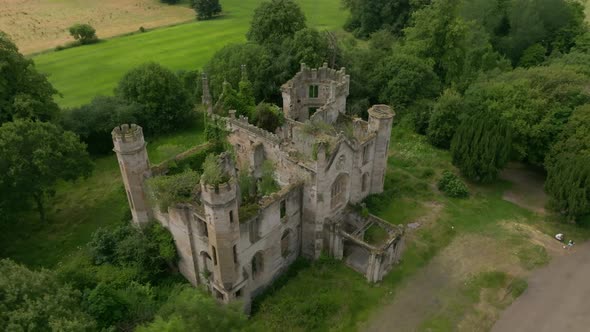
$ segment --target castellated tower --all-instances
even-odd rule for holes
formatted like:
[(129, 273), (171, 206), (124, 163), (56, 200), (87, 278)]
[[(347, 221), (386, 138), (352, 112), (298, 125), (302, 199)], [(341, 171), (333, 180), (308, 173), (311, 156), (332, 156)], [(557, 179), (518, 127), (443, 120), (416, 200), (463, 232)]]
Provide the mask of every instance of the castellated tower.
[(392, 124), (395, 113), (388, 105), (375, 105), (368, 110), (369, 118), (369, 132), (375, 132), (377, 136), (375, 142), (375, 146), (373, 158), (373, 169), (370, 190), (371, 194), (379, 193), (383, 192), (385, 175), (387, 167), (388, 151), (391, 134)]
[[(237, 248), (240, 236), (240, 232), (238, 210), (239, 205), (238, 198), (240, 193), (235, 175), (235, 169), (229, 170), (230, 180), (215, 187), (209, 185), (201, 181), (201, 200), (203, 204), (207, 223), (209, 238), (209, 249), (213, 262), (213, 282), (218, 291), (224, 293), (228, 293), (238, 280), (239, 275), (238, 270), (239, 266), (238, 259), (239, 248)], [(224, 168), (231, 168), (231, 162), (228, 162), (228, 157), (225, 157), (226, 164)]]
[(150, 167), (142, 128), (134, 124), (129, 125), (125, 124), (114, 128), (112, 132), (112, 136), (114, 147), (117, 157), (132, 214), (134, 225), (141, 227), (150, 221), (150, 210), (143, 187), (144, 179), (150, 176)]

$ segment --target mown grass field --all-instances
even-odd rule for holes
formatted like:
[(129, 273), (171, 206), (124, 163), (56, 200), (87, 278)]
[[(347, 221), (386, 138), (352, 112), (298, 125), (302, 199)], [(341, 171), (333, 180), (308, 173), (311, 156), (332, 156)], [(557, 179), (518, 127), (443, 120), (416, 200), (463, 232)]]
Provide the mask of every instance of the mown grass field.
[[(120, 78), (129, 70), (142, 63), (153, 61), (175, 70), (200, 68), (211, 58), (214, 53), (225, 45), (244, 41), (254, 10), (262, 0), (223, 0), (224, 16), (213, 20), (189, 23), (155, 30), (144, 33), (110, 39), (98, 44), (38, 55), (33, 58), (39, 70), (49, 75), (49, 80), (62, 96), (55, 99), (63, 107), (73, 107), (89, 102), (95, 95), (111, 95)], [(308, 25), (321, 29), (333, 30), (341, 29), (346, 18), (346, 12), (342, 10), (340, 0), (299, 0), (308, 20)]]
[(67, 30), (72, 25), (78, 23), (89, 23), (98, 31), (99, 38), (107, 38), (131, 32), (138, 31), (139, 27), (152, 28), (188, 21), (194, 19), (196, 13), (185, 4), (171, 6), (157, 0), (27, 0), (1, 0), (2, 7), (0, 11), (0, 30), (9, 34), (23, 54), (49, 50), (73, 40)]

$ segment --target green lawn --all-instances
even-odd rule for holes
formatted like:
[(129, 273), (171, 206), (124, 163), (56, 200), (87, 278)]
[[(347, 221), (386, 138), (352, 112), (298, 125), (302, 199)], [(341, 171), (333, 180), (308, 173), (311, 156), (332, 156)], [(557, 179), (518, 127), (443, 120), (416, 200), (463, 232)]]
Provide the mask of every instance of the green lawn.
[[(155, 30), (144, 33), (110, 39), (98, 44), (43, 54), (34, 57), (34, 61), (40, 71), (49, 75), (49, 80), (64, 98), (55, 98), (62, 107), (73, 107), (89, 102), (95, 95), (110, 95), (120, 78), (130, 69), (142, 63), (153, 61), (175, 70), (182, 69), (197, 69), (205, 65), (215, 52), (230, 43), (243, 42), (254, 10), (262, 0), (226, 0), (222, 2), (224, 13), (222, 17), (210, 21), (194, 22)], [(299, 0), (308, 20), (308, 25), (321, 29), (336, 30), (342, 27), (347, 15), (341, 8), (340, 0)]]

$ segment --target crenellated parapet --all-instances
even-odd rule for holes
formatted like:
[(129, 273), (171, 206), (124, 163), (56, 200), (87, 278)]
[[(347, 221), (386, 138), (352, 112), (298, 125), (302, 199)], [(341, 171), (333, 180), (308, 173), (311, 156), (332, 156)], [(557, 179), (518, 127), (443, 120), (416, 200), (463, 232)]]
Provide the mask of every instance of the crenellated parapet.
[(310, 119), (317, 110), (327, 114), (320, 117), (326, 118), (326, 122), (331, 123), (336, 119), (338, 113), (344, 113), (346, 108), (346, 98), (348, 97), (350, 84), (350, 76), (346, 74), (346, 70), (343, 68), (339, 70), (331, 69), (326, 62), (322, 67), (312, 69), (303, 64), (301, 65), (301, 69), (291, 80), (284, 84), (281, 88), (283, 99), (283, 109), (287, 117), (300, 122), (304, 122)]
[(281, 144), (281, 138), (277, 135), (254, 125), (249, 122), (249, 118), (245, 116), (241, 116), (235, 117), (235, 111), (230, 111), (230, 117), (223, 117), (215, 114), (211, 115), (211, 118), (225, 122), (230, 130), (234, 127), (247, 131), (258, 137), (266, 139), (275, 144)]
[(350, 82), (350, 76), (346, 74), (346, 71), (344, 67), (339, 70), (336, 70), (328, 67), (326, 62), (321, 68), (310, 68), (305, 64), (301, 64), (301, 69), (293, 78), (282, 86), (282, 90), (293, 88), (298, 86), (298, 85), (312, 82), (325, 83), (334, 82), (340, 93), (347, 94)]
[(111, 131), (115, 151), (123, 154), (130, 153), (134, 153), (144, 148), (145, 144), (144, 136), (142, 127), (135, 124), (124, 124), (114, 128), (112, 132)]

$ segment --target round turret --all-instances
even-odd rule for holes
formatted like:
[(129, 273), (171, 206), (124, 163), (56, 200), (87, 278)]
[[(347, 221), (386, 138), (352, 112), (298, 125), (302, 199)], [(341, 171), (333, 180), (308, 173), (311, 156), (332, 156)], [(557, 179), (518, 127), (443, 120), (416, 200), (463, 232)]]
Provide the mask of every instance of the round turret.
[(112, 137), (114, 145), (114, 150), (118, 153), (125, 154), (129, 154), (136, 153), (141, 150), (145, 147), (145, 142), (143, 134), (143, 128), (135, 124), (127, 125), (129, 124), (124, 124), (114, 128), (112, 132)]
[(236, 199), (237, 195), (237, 186), (234, 177), (227, 182), (220, 184), (217, 186), (213, 186), (206, 184), (201, 180), (201, 198), (203, 203), (208, 205), (215, 206), (221, 206), (226, 205)]

